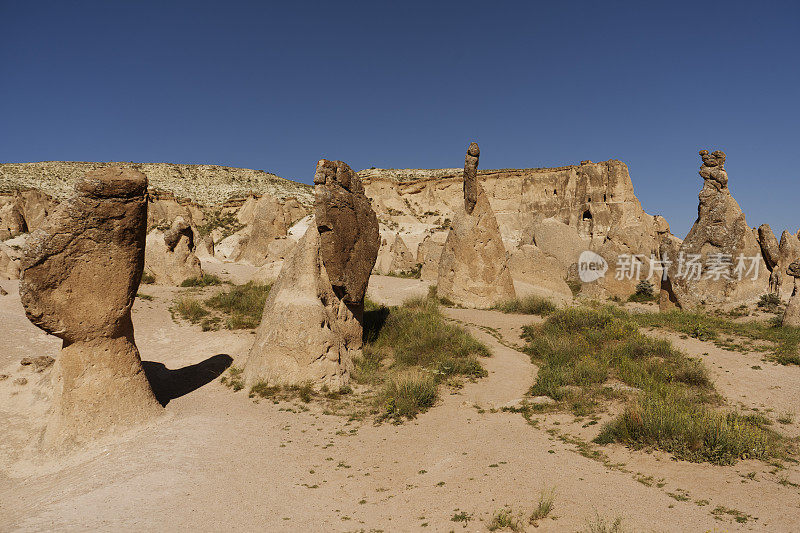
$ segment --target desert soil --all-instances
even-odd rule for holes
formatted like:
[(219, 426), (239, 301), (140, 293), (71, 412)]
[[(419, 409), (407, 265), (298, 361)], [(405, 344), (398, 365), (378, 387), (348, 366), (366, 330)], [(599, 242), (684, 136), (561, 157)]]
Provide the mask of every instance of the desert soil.
[[(85, 530), (212, 531), (485, 531), (496, 510), (507, 507), (521, 516), (528, 531), (581, 531), (597, 514), (607, 519), (622, 517), (626, 531), (797, 531), (800, 524), (800, 469), (795, 465), (771, 474), (774, 466), (750, 459), (729, 467), (687, 463), (658, 452), (633, 451), (617, 445), (599, 447), (600, 457), (590, 457), (584, 446), (613, 413), (605, 413), (597, 423), (568, 414), (538, 415), (533, 425), (517, 414), (499, 409), (517, 403), (533, 382), (537, 368), (519, 351), (521, 327), (537, 318), (491, 311), (448, 309), (446, 316), (464, 325), (491, 348), (494, 356), (482, 360), (490, 375), (458, 389), (443, 388), (442, 400), (428, 412), (402, 425), (375, 424), (372, 418), (353, 420), (343, 414), (327, 414), (319, 403), (255, 401), (222, 385), (217, 375), (231, 360), (240, 365), (252, 341), (251, 332), (202, 332), (199, 327), (173, 321), (168, 310), (175, 293), (185, 289), (145, 286), (139, 291), (154, 297), (153, 301), (137, 300), (133, 314), (137, 343), (143, 359), (159, 370), (173, 394), (160, 421), (67, 455), (42, 457), (33, 452), (36, 435), (44, 424), (49, 396), (49, 376), (18, 365), (21, 357), (58, 354), (59, 342), (28, 323), (18, 298), (18, 282), (0, 282), (10, 295), (0, 297), (0, 372), (8, 375), (0, 384), (0, 527), (0, 531)], [(757, 409), (773, 419), (786, 412), (800, 413), (800, 369), (764, 362), (761, 355), (723, 351), (706, 342), (670, 336), (687, 353), (705, 359), (719, 389), (733, 405)], [(375, 276), (369, 294), (375, 300), (393, 304), (428, 291), (423, 281)], [(533, 526), (526, 521), (543, 488), (556, 492), (552, 515)], [(791, 436), (799, 434), (797, 421), (775, 427)], [(467, 523), (451, 521), (461, 512), (472, 518)], [(727, 510), (740, 512), (747, 522), (740, 523)]]

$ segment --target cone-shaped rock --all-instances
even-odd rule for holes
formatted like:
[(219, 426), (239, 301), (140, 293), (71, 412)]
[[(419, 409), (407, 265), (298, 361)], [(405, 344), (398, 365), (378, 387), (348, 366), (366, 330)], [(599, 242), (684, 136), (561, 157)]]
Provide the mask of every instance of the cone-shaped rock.
[[(699, 173), (705, 183), (699, 195), (698, 217), (689, 233), (683, 241), (677, 255), (671, 254), (665, 259), (671, 262), (668, 267), (668, 285), (671, 292), (669, 299), (682, 309), (693, 309), (702, 304), (716, 305), (745, 300), (764, 293), (768, 286), (768, 272), (761, 256), (761, 248), (753, 232), (748, 226), (744, 214), (728, 188), (728, 176), (724, 167), (726, 156), (722, 151), (709, 152), (703, 149), (700, 153), (702, 163)], [(699, 272), (690, 265), (690, 261), (701, 265)]]
[(361, 352), (363, 301), (370, 275), (376, 260), (379, 244), (378, 221), (358, 177), (344, 162), (320, 160), (315, 177), (315, 218), (284, 264), (268, 296), (256, 338), (244, 368), (244, 380), (250, 385), (262, 382), (273, 384), (294, 384), (306, 382), (336, 388), (348, 383), (354, 359)]
[(505, 249), (498, 224), (487, 197), (477, 180), (477, 168), (479, 153), (478, 144), (472, 143), (467, 152), (464, 174), (464, 209), (457, 210), (440, 258), (438, 281), (438, 295), (465, 307), (489, 307), (500, 301), (514, 297), (515, 293), (508, 262), (508, 255)]
[(146, 176), (134, 170), (109, 167), (88, 174), (76, 183), (76, 195), (64, 202), (30, 238), (22, 263), (20, 294), (28, 318), (41, 329), (64, 340), (53, 370), (53, 409), (45, 434), (45, 444), (52, 446), (88, 441), (114, 428), (120, 428), (144, 421), (158, 414), (162, 410), (143, 371), (139, 354), (135, 344), (130, 312), (143, 271), (146, 222)]

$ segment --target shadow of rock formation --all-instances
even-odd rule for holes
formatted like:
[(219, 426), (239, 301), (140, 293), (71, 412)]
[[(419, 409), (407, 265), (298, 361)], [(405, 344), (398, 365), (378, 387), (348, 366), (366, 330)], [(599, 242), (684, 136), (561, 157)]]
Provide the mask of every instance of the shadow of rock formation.
[(171, 371), (162, 363), (150, 361), (142, 361), (143, 368), (158, 401), (162, 406), (166, 406), (170, 401), (185, 395), (209, 383), (221, 375), (233, 362), (233, 358), (226, 354), (217, 354), (201, 362)]

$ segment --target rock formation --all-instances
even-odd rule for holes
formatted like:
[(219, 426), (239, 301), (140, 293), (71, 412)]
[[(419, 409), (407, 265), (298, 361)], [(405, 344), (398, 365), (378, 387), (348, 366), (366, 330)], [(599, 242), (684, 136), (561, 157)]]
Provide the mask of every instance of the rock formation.
[(498, 225), (486, 194), (479, 183), (474, 181), (476, 200), (470, 211), (472, 185), (465, 184), (475, 172), (480, 151), (473, 142), (468, 149), (464, 172), (464, 205), (457, 210), (440, 258), (438, 282), (438, 293), (440, 297), (449, 299), (457, 304), (467, 307), (489, 307), (498, 302), (516, 296), (508, 264), (508, 255), (504, 246)]
[(322, 160), (318, 163), (315, 178), (315, 219), (287, 259), (266, 301), (261, 323), (244, 369), (243, 378), (250, 385), (260, 382), (283, 384), (310, 382), (317, 386), (340, 387), (348, 382), (354, 358), (362, 349), (362, 330), (363, 300), (370, 274), (376, 259), (379, 245), (378, 222), (357, 176), (344, 162)]
[(269, 249), (274, 245), (275, 241), (286, 237), (287, 231), (293, 221), (288, 217), (283, 207), (279, 202), (269, 197), (265, 197), (258, 200), (253, 207), (249, 235), (243, 246), (241, 253), (237, 259), (259, 267), (272, 260), (273, 252)]
[(770, 293), (780, 295), (781, 277), (781, 273), (778, 267), (780, 260), (780, 250), (779, 243), (774, 234), (769, 224), (762, 224), (757, 231), (758, 239), (764, 261), (770, 273), (769, 282), (769, 289)]
[(787, 268), (786, 274), (793, 278), (793, 291), (785, 312), (782, 322), (782, 326), (800, 327), (800, 294), (798, 294), (798, 290), (800, 287), (800, 282), (798, 282), (798, 278), (800, 278), (800, 261), (793, 261)]
[(397, 234), (391, 248), (391, 262), (389, 266), (388, 272), (393, 273), (401, 273), (408, 272), (414, 269), (417, 264), (415, 256), (411, 252), (405, 242), (399, 234)]
[(364, 195), (364, 188), (359, 178), (345, 162), (322, 160), (318, 164), (314, 178), (315, 188), (315, 199), (314, 204), (316, 224), (320, 234), (321, 253), (328, 276), (337, 295), (349, 304), (362, 304), (371, 272), (376, 260), (380, 242), (378, 221), (369, 199)]
[(433, 235), (427, 235), (419, 245), (417, 251), (416, 263), (420, 266), (420, 280), (436, 281), (438, 277), (439, 262), (444, 245), (443, 241), (436, 240)]
[(155, 277), (155, 284), (179, 286), (185, 279), (203, 276), (200, 260), (195, 254), (194, 231), (182, 217), (178, 217), (173, 222), (170, 228), (163, 233), (157, 229), (150, 232), (146, 238), (145, 261), (145, 270)]
[(61, 205), (31, 237), (22, 262), (20, 296), (28, 318), (39, 328), (62, 339), (64, 344), (53, 371), (53, 407), (44, 438), (46, 445), (57, 446), (88, 441), (114, 428), (120, 428), (144, 421), (160, 413), (161, 408), (144, 373), (135, 343), (130, 312), (143, 270), (146, 222), (146, 176), (130, 169), (106, 168), (89, 174), (76, 183), (76, 194)]
[(471, 214), (477, 202), (478, 192), (477, 170), (480, 152), (479, 147), (476, 143), (472, 142), (469, 146), (465, 158), (465, 162), (463, 179), (464, 207), (467, 214)]
[[(760, 244), (747, 224), (744, 214), (727, 187), (728, 177), (724, 168), (725, 154), (720, 151), (710, 153), (704, 149), (700, 153), (702, 163), (699, 173), (705, 183), (699, 195), (698, 217), (689, 233), (680, 246), (676, 257), (673, 252), (668, 258), (670, 262), (668, 270), (670, 297), (682, 309), (693, 309), (702, 304), (717, 305), (740, 301), (762, 294), (767, 287), (767, 272), (762, 261)], [(699, 272), (692, 267), (691, 262), (699, 266)]]

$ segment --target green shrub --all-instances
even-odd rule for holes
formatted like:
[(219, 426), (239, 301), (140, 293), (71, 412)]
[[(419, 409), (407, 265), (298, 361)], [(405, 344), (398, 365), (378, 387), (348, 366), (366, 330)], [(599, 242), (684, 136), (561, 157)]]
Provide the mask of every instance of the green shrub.
[(151, 274), (147, 272), (143, 272), (141, 279), (141, 283), (144, 284), (151, 284), (155, 283), (155, 277)]
[(172, 309), (173, 311), (186, 320), (192, 323), (198, 323), (203, 318), (207, 316), (209, 312), (200, 302), (193, 298), (182, 297), (177, 300)]
[(768, 293), (761, 296), (757, 305), (760, 308), (764, 309), (765, 311), (775, 313), (779, 311), (782, 304), (781, 297), (777, 294), (772, 293)]
[(629, 302), (639, 302), (641, 303), (653, 301), (658, 299), (653, 286), (651, 282), (647, 280), (641, 280), (637, 285), (634, 293), (628, 299)]
[(251, 281), (243, 285), (235, 285), (219, 292), (205, 300), (205, 304), (209, 307), (228, 316), (225, 322), (227, 329), (253, 329), (258, 327), (271, 286), (256, 283)]

